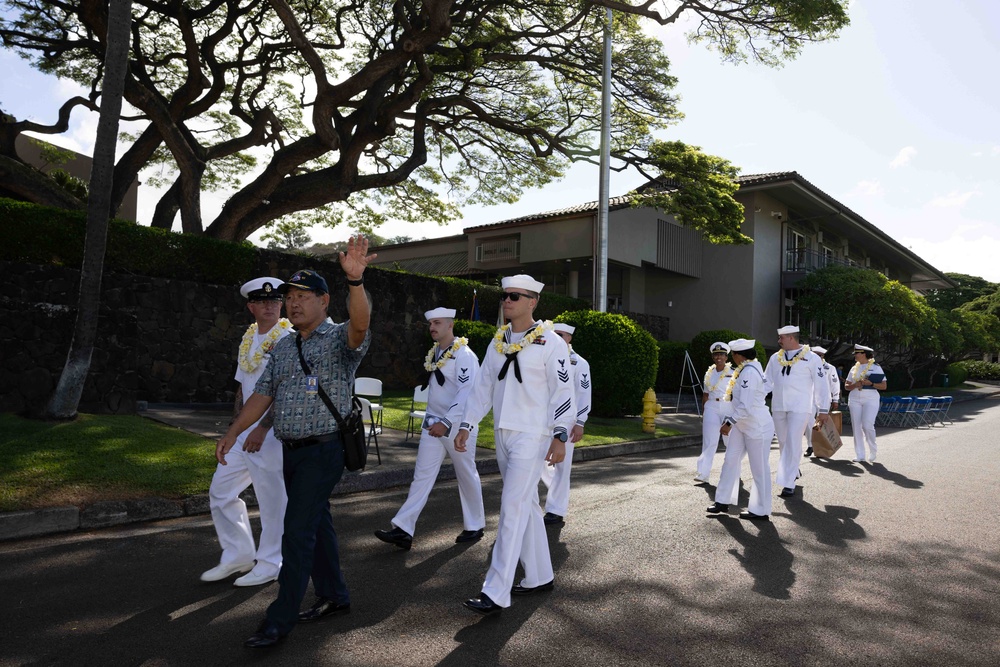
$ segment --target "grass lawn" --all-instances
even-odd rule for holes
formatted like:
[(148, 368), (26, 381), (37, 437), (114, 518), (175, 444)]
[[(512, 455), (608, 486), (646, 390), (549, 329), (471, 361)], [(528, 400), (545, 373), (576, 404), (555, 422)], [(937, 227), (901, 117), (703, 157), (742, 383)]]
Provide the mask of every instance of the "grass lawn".
[(11, 414), (0, 414), (0, 511), (5, 511), (151, 496), (178, 498), (207, 491), (215, 468), (214, 442), (200, 436), (137, 416), (97, 415), (82, 414), (73, 422), (48, 422), (25, 419)]
[[(0, 413), (0, 512), (64, 505), (87, 505), (97, 501), (141, 498), (151, 496), (178, 498), (207, 492), (215, 469), (214, 442), (198, 435), (137, 416), (82, 414), (73, 422), (49, 422), (30, 420), (7, 413)], [(593, 419), (588, 421), (584, 440), (576, 446), (588, 446), (679, 435), (678, 431), (658, 427), (656, 435), (641, 432), (641, 419)], [(385, 427), (406, 431), (412, 392), (387, 392), (383, 398)], [(492, 414), (482, 421), (477, 447), (494, 448)]]
[[(637, 417), (617, 419), (611, 419), (592, 417), (587, 422), (583, 439), (575, 445), (582, 447), (683, 435), (681, 431), (659, 427), (655, 434), (644, 433), (641, 428), (641, 419)], [(384, 410), (383, 418), (385, 427), (406, 431), (412, 396), (412, 391), (388, 391), (383, 393), (382, 403)], [(477, 447), (495, 448), (493, 433), (493, 416), (491, 411), (481, 422), (477, 443)]]

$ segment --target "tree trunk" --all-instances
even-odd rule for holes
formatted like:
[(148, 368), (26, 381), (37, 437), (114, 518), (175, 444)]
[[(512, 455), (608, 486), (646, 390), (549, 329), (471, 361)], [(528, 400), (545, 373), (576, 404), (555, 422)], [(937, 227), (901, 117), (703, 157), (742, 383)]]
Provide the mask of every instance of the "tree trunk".
[(97, 332), (103, 265), (106, 247), (117, 139), (129, 50), (129, 33), (131, 18), (131, 0), (110, 0), (107, 37), (107, 44), (99, 122), (95, 143), (93, 164), (90, 182), (87, 227), (80, 283), (80, 293), (76, 323), (65, 365), (56, 388), (43, 413), (43, 417), (55, 419), (75, 419), (90, 365)]

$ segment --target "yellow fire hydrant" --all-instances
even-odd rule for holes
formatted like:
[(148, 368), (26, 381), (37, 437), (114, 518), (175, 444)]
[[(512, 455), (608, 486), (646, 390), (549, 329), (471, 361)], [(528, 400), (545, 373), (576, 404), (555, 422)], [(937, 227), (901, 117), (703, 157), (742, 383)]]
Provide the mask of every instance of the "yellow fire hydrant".
[(643, 397), (642, 424), (642, 431), (646, 433), (655, 433), (655, 417), (660, 413), (662, 408), (656, 401), (656, 396), (653, 389), (649, 388), (645, 393)]

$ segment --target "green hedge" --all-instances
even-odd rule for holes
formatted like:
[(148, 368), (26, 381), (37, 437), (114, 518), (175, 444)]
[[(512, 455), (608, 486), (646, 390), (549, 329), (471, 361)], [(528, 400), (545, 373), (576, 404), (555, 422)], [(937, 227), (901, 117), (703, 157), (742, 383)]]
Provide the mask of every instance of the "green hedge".
[(655, 387), (658, 392), (676, 391), (679, 387), (684, 368), (685, 352), (689, 351), (690, 347), (689, 343), (674, 341), (657, 341), (658, 349), (658, 367)]
[[(949, 365), (948, 369), (949, 374), (955, 369), (963, 369), (966, 373), (968, 378), (976, 380), (982, 380), (995, 381), (1000, 380), (1000, 364), (996, 363), (981, 361), (973, 361), (964, 361)], [(953, 387), (961, 383), (957, 380), (950, 378), (950, 383)]]
[(456, 319), (454, 325), (454, 332), (456, 336), (468, 338), (470, 347), (478, 357), (481, 363), (496, 332), (496, 327), (492, 324), (481, 321), (462, 320)]
[(623, 315), (586, 310), (575, 310), (561, 313), (555, 320), (576, 327), (571, 345), (590, 362), (593, 381), (592, 400), (592, 415), (602, 417), (616, 417), (641, 414), (643, 394), (656, 383), (658, 360), (658, 349), (656, 341), (650, 333)]
[[(731, 340), (742, 338), (748, 338), (747, 334), (733, 330), (721, 329), (703, 331), (695, 336), (690, 343), (691, 352), (690, 352), (695, 369), (699, 374), (699, 380), (703, 376), (708, 367), (712, 365), (713, 361), (709, 350), (712, 343), (720, 341), (728, 344)], [(767, 359), (763, 346), (758, 340), (755, 345), (758, 360), (763, 368), (767, 366)]]
[[(220, 284), (240, 284), (251, 276), (256, 265), (257, 248), (248, 242), (235, 243), (141, 226), (129, 221), (114, 219), (109, 223), (105, 270)], [(0, 246), (0, 260), (38, 264), (79, 267), (82, 262), (86, 225), (86, 214), (0, 198), (0, 227), (5, 241)]]

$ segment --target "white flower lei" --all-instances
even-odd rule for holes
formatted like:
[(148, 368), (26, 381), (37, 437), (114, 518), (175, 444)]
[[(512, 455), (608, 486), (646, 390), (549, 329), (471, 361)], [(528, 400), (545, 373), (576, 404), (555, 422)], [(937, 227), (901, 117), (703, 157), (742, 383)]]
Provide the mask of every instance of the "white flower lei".
[(716, 389), (721, 382), (722, 378), (725, 377), (725, 371), (732, 368), (731, 364), (727, 361), (723, 369), (720, 373), (719, 377), (714, 385), (709, 385), (709, 379), (711, 376), (712, 372), (716, 367), (714, 364), (709, 367), (703, 379), (703, 385), (705, 389), (705, 393), (710, 393)]
[(248, 373), (255, 372), (278, 339), (292, 326), (290, 321), (282, 317), (270, 330), (261, 345), (251, 358), (249, 351), (259, 327), (256, 322), (250, 325), (243, 336), (239, 349), (239, 368)]
[(441, 369), (444, 365), (460, 348), (468, 343), (468, 339), (464, 337), (460, 337), (455, 339), (453, 343), (437, 362), (433, 362), (434, 353), (438, 348), (437, 342), (431, 347), (426, 356), (423, 365), (425, 370), (432, 372)]
[(529, 332), (517, 343), (508, 343), (504, 342), (504, 333), (512, 328), (510, 323), (506, 324), (498, 330), (494, 338), (494, 347), (496, 351), (504, 355), (515, 354), (519, 352), (525, 347), (530, 345), (540, 336), (547, 331), (553, 330), (554, 324), (550, 321), (546, 320)]
[(810, 346), (806, 345), (801, 348), (801, 350), (790, 360), (786, 360), (785, 357), (784, 351), (779, 351), (778, 357), (780, 364), (784, 367), (790, 367), (802, 359), (810, 350)]
[(749, 360), (745, 360), (736, 367), (733, 375), (728, 384), (723, 400), (726, 401), (732, 401), (732, 394), (737, 380), (742, 370), (749, 362)]
[(861, 366), (861, 362), (856, 362), (850, 373), (854, 378), (854, 382), (856, 383), (866, 379), (875, 363), (875, 359), (873, 358), (866, 363), (864, 370), (859, 372)]

